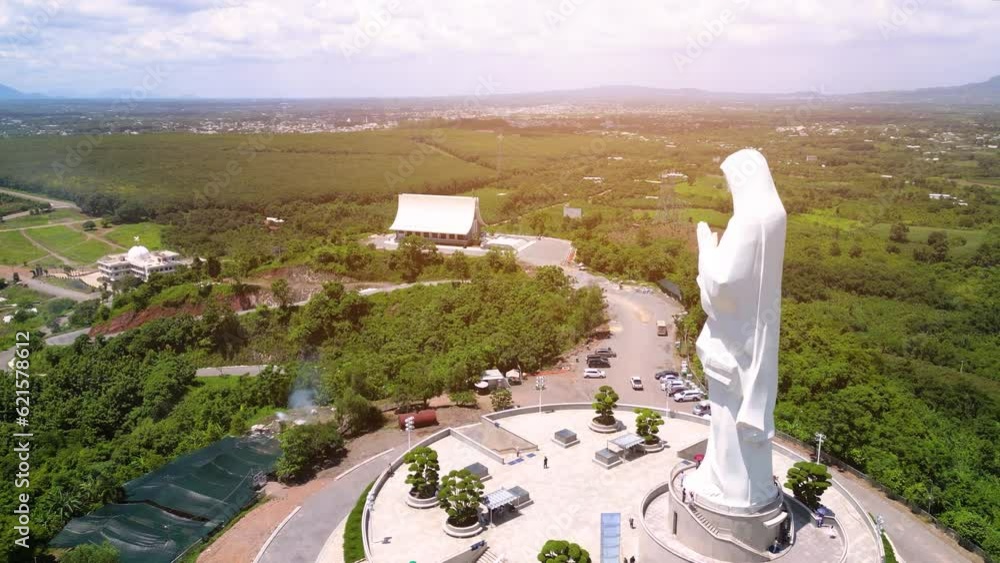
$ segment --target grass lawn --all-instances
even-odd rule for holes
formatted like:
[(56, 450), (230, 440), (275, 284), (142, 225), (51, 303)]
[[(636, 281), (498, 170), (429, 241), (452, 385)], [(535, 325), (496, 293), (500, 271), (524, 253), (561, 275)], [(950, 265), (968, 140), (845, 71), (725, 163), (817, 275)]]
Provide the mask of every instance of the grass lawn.
[(37, 215), (31, 215), (10, 220), (0, 224), (0, 229), (19, 228), (62, 223), (72, 221), (82, 221), (87, 219), (86, 216), (76, 211), (67, 209), (59, 209), (48, 213)]
[(354, 562), (365, 558), (364, 548), (362, 542), (361, 521), (363, 509), (369, 492), (374, 483), (368, 485), (359, 497), (354, 507), (348, 517), (344, 532), (343, 554), (345, 562)]
[[(146, 247), (151, 250), (157, 250), (162, 249), (161, 232), (162, 234), (162, 226), (154, 223), (146, 222), (142, 223), (132, 224), (118, 226), (104, 233), (104, 237), (118, 244), (127, 248), (138, 244)], [(135, 236), (139, 236), (139, 242), (135, 241)]]
[(0, 232), (0, 263), (8, 265), (20, 265), (25, 262), (37, 259), (47, 255), (44, 251), (35, 246), (18, 231), (7, 231), (5, 232)]
[(98, 258), (112, 252), (112, 247), (101, 241), (89, 239), (81, 232), (65, 226), (53, 226), (28, 231), (28, 236), (52, 251), (73, 261), (88, 264), (95, 262)]

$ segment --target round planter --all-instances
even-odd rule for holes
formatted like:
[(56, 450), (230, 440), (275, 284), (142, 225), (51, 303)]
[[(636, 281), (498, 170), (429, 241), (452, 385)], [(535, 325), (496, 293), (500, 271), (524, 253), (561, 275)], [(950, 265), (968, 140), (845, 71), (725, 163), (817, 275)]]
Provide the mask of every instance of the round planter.
[(479, 534), (484, 530), (478, 522), (470, 526), (464, 527), (455, 527), (448, 523), (447, 518), (443, 526), (443, 528), (446, 534), (452, 537), (459, 538), (467, 538), (475, 536)]
[(599, 433), (613, 433), (619, 431), (619, 425), (617, 421), (611, 425), (606, 425), (599, 423), (595, 420), (592, 420), (589, 425), (589, 428), (593, 431)]
[(663, 441), (659, 440), (654, 444), (650, 444), (642, 443), (642, 449), (647, 453), (653, 453), (658, 452), (663, 450), (665, 446)]
[(439, 502), (437, 496), (435, 495), (425, 499), (419, 498), (407, 493), (406, 504), (412, 508), (423, 509), (431, 508), (437, 506)]

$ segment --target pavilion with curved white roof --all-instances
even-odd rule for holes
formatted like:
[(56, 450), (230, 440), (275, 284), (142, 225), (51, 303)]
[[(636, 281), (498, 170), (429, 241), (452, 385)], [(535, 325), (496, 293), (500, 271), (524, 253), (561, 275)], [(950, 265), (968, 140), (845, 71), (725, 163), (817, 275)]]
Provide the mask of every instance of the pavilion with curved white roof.
[(399, 194), (397, 213), (390, 230), (394, 232), (398, 241), (408, 235), (415, 235), (437, 244), (467, 246), (477, 242), (484, 223), (479, 212), (479, 199), (475, 197), (431, 195), (425, 194)]

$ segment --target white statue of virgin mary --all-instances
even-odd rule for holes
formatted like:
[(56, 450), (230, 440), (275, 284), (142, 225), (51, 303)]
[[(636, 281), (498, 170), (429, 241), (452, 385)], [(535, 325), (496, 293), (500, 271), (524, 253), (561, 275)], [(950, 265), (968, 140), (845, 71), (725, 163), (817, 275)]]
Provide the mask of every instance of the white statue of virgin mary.
[(773, 413), (777, 389), (777, 370), (782, 268), (786, 226), (786, 213), (777, 193), (765, 158), (756, 150), (745, 149), (730, 155), (721, 166), (733, 198), (733, 214), (721, 239), (703, 222), (698, 224), (699, 268), (698, 283), (707, 320), (697, 342), (697, 351), (707, 376), (711, 409), (711, 429), (704, 460), (699, 468), (685, 479), (685, 488), (697, 496), (725, 506), (743, 508), (759, 506), (771, 501), (779, 494), (772, 475)]

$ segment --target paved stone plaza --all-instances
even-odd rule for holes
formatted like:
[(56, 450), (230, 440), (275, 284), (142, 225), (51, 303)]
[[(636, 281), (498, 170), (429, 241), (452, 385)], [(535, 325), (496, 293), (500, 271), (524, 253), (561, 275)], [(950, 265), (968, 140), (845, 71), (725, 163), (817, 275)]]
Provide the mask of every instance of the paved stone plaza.
[[(504, 465), (451, 435), (431, 445), (439, 454), (442, 475), (476, 462), (486, 465), (492, 477), (484, 483), (484, 492), (518, 486), (528, 491), (533, 502), (510, 520), (497, 522), (475, 538), (457, 539), (446, 535), (442, 529), (446, 513), (439, 507), (423, 510), (413, 509), (404, 504), (407, 491), (405, 466), (396, 471), (376, 497), (369, 530), (373, 563), (419, 562), (436, 563), (463, 550), (479, 540), (487, 540), (491, 552), (514, 563), (535, 561), (538, 550), (548, 538), (566, 539), (579, 543), (595, 557), (599, 556), (601, 512), (621, 513), (621, 555), (643, 560), (639, 552), (640, 502), (652, 488), (668, 480), (671, 469), (680, 461), (676, 453), (708, 437), (708, 425), (671, 417), (658, 432), (669, 447), (661, 452), (643, 455), (608, 470), (593, 462), (594, 452), (605, 447), (609, 440), (621, 434), (597, 434), (587, 427), (595, 413), (583, 409), (523, 414), (499, 420), (501, 427), (537, 445), (538, 451), (520, 454), (523, 461), (515, 462), (513, 453), (506, 456)], [(849, 561), (875, 561), (877, 550), (861, 514), (854, 511), (840, 491), (832, 488), (825, 494), (823, 503), (835, 511), (849, 538)], [(817, 563), (840, 561), (842, 542), (808, 523), (797, 523), (799, 542), (783, 561)], [(551, 441), (552, 434), (565, 427), (577, 433), (580, 443), (565, 450)], [(775, 473), (782, 477), (795, 460), (775, 449)], [(635, 430), (635, 414), (620, 411), (615, 415), (626, 424), (626, 432)], [(664, 506), (655, 500), (648, 510), (649, 524), (654, 525)], [(628, 518), (635, 517), (637, 529), (629, 529)], [(549, 469), (543, 469), (542, 458), (548, 456)]]

